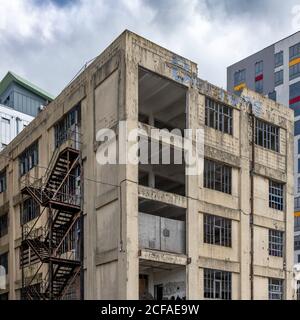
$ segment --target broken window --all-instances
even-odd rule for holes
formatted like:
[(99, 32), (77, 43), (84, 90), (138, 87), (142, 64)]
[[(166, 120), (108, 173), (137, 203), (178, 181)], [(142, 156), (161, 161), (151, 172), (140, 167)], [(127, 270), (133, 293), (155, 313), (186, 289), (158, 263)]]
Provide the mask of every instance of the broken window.
[(215, 129), (224, 133), (226, 133), (232, 135), (233, 116), (233, 112), (232, 108), (225, 105), (221, 103), (215, 101), (207, 97), (206, 96), (205, 113), (205, 125)]
[(284, 234), (282, 231), (274, 230), (269, 230), (269, 255), (277, 257), (283, 257), (283, 246)]
[(270, 278), (269, 281), (269, 300), (283, 300), (283, 281), (282, 279), (278, 279)]
[(284, 201), (283, 190), (284, 186), (282, 183), (278, 183), (271, 180), (269, 180), (269, 207), (274, 209), (282, 211), (283, 209)]
[(205, 214), (204, 217), (204, 242), (210, 244), (223, 246), (227, 247), (231, 247), (231, 220), (229, 219), (224, 218), (216, 216)]
[(205, 159), (204, 164), (204, 187), (225, 193), (231, 194), (232, 176), (232, 168), (226, 165), (210, 160)]
[(232, 292), (232, 276), (230, 272), (216, 270), (208, 269), (204, 269), (204, 298), (210, 299), (231, 300)]
[(279, 128), (271, 124), (261, 120), (256, 119), (256, 130), (255, 143), (263, 147), (274, 151), (279, 152)]

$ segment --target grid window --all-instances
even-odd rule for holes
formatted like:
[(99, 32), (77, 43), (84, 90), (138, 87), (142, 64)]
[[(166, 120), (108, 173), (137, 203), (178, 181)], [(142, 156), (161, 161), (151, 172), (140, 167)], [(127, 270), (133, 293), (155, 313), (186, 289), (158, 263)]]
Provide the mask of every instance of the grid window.
[(270, 278), (269, 281), (269, 300), (283, 300), (283, 280), (279, 279)]
[(289, 80), (292, 80), (300, 76), (300, 63), (298, 63), (294, 65), (289, 67)]
[(274, 77), (274, 82), (275, 86), (279, 86), (279, 85), (283, 84), (284, 80), (283, 82), (283, 70), (279, 70), (281, 71), (275, 72)]
[(233, 109), (223, 104), (206, 97), (205, 114), (205, 124), (210, 127), (225, 133), (230, 134), (232, 135), (233, 113)]
[(279, 51), (281, 52), (276, 53), (274, 57), (275, 63), (275, 68), (283, 65), (283, 51)]
[(80, 121), (80, 107), (78, 106), (74, 108), (71, 111), (65, 115), (63, 119), (58, 122), (55, 126), (55, 146), (58, 147), (62, 144), (67, 140), (74, 136), (76, 136), (77, 131), (76, 127)]
[(298, 235), (299, 236), (295, 236), (294, 241), (294, 250), (300, 250), (300, 236)]
[(261, 120), (256, 120), (256, 130), (255, 143), (263, 147), (274, 151), (279, 152), (279, 128), (273, 125), (268, 123)]
[(204, 269), (204, 298), (211, 299), (227, 300), (231, 300), (232, 292), (232, 277), (230, 272), (208, 269)]
[(261, 80), (255, 81), (255, 91), (258, 93), (263, 93), (263, 79), (259, 79)]
[(204, 164), (204, 187), (225, 193), (231, 194), (232, 176), (232, 168), (226, 165), (210, 160), (205, 159)]
[(236, 71), (234, 74), (234, 85), (236, 86), (240, 84), (245, 82), (246, 78), (246, 70), (244, 69), (242, 70)]
[(38, 156), (38, 142), (36, 142), (33, 144), (22, 153), (19, 158), (20, 170), (20, 172), (21, 176), (25, 174), (31, 170), (31, 169), (37, 165), (39, 161)]
[(22, 212), (21, 221), (22, 224), (25, 224), (30, 221), (37, 217), (40, 213), (40, 208), (38, 204), (31, 198), (27, 199), (26, 199), (23, 204), (23, 208)]
[(0, 238), (4, 236), (8, 233), (8, 215), (7, 213), (5, 214), (0, 216)]
[(300, 178), (298, 178), (297, 181), (297, 193), (300, 193)]
[[(300, 154), (300, 138), (298, 141), (298, 154)], [(299, 132), (299, 134), (300, 134), (300, 133)]]
[(6, 171), (2, 171), (1, 173), (0, 171), (0, 193), (2, 193), (6, 191)]
[(269, 207), (274, 209), (282, 211), (283, 209), (284, 204), (283, 197), (283, 193), (284, 185), (280, 183), (275, 182), (271, 180), (269, 180)]
[(7, 275), (8, 273), (8, 252), (1, 254), (0, 257), (0, 266), (4, 267)]
[(300, 197), (295, 197), (294, 200), (294, 208), (295, 210), (299, 210), (300, 208)]
[(269, 255), (272, 256), (279, 257), (283, 257), (283, 243), (284, 233), (280, 231), (276, 230), (269, 230)]
[(256, 62), (255, 65), (255, 74), (256, 76), (262, 74), (263, 72), (263, 61), (258, 61), (260, 62)]
[(210, 244), (228, 247), (231, 247), (231, 236), (232, 232), (231, 221), (232, 220), (224, 218), (216, 216), (205, 214), (204, 217), (204, 242)]
[(293, 46), (289, 48), (289, 56), (290, 60), (294, 59), (300, 56), (300, 43), (298, 43)]
[[(294, 227), (295, 231), (300, 231), (300, 217), (295, 217), (294, 222)], [(299, 262), (300, 264), (300, 261)]]
[[(300, 281), (297, 281), (297, 300), (300, 300)], [(300, 261), (300, 260), (298, 261), (299, 263)]]
[[(294, 123), (294, 136), (300, 135), (300, 120), (296, 121)], [(299, 142), (300, 140), (298, 140), (298, 153), (300, 149), (299, 148)]]
[(300, 173), (300, 159), (298, 159), (298, 173)]

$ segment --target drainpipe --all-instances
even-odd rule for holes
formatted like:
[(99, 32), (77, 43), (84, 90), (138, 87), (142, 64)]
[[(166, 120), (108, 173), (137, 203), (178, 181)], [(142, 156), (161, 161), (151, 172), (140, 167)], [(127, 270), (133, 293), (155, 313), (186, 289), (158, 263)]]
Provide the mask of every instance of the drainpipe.
[(254, 300), (254, 223), (253, 225), (254, 219), (254, 180), (255, 158), (255, 116), (253, 112), (253, 105), (251, 102), (250, 114), (252, 122), (252, 149), (251, 168), (250, 172), (251, 184), (251, 198), (250, 219), (250, 235), (251, 239), (250, 244), (250, 270), (251, 300)]

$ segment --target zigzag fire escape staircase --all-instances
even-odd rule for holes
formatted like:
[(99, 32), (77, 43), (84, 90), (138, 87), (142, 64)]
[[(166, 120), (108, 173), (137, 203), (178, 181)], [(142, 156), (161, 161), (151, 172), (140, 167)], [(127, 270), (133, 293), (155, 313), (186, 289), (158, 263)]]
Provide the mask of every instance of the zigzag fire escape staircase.
[[(34, 300), (55, 300), (63, 299), (70, 288), (80, 276), (82, 265), (82, 214), (80, 196), (76, 190), (76, 180), (73, 174), (76, 169), (81, 171), (80, 162), (80, 151), (69, 147), (67, 147), (61, 151), (56, 153), (53, 157), (44, 178), (35, 183), (26, 185), (22, 189), (22, 195), (27, 198), (30, 197), (39, 205), (43, 208), (39, 216), (35, 222), (31, 227), (23, 226), (21, 252), (21, 264), (24, 266), (29, 260), (29, 250), (32, 261), (34, 256), (37, 261), (38, 259), (40, 264), (34, 275), (27, 279), (23, 276), (22, 291), (23, 299)], [(75, 230), (80, 230), (79, 250), (74, 249), (74, 236)], [(49, 272), (41, 280), (40, 278), (42, 267), (46, 265)], [(46, 223), (38, 227), (38, 220), (42, 224), (46, 219)]]

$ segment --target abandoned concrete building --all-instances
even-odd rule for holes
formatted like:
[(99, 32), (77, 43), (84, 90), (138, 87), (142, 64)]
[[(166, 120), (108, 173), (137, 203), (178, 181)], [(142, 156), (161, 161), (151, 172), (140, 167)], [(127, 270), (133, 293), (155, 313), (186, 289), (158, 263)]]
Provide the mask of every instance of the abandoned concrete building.
[[(197, 78), (197, 64), (126, 30), (101, 54), (0, 153), (0, 264), (5, 271), (6, 287), (0, 289), (0, 299), (242, 299), (295, 299), (293, 287), (293, 111), (245, 88), (240, 98)], [(186, 175), (186, 164), (98, 164), (96, 155), (101, 143), (96, 137), (98, 130), (108, 128), (116, 132), (116, 145), (120, 144), (119, 121), (125, 121), (128, 129), (140, 128), (147, 132), (154, 128), (202, 129), (204, 133), (203, 173)], [(168, 142), (161, 142), (159, 152), (169, 143), (170, 149), (180, 148), (173, 136)], [(192, 137), (192, 149), (196, 145)]]

